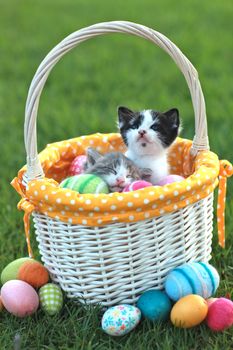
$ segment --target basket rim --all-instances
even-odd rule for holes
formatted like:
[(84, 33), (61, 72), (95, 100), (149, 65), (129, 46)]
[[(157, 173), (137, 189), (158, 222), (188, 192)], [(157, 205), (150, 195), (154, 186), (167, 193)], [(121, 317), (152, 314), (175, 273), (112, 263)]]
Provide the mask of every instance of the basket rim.
[[(133, 222), (161, 215), (181, 209), (206, 197), (215, 189), (218, 184), (219, 162), (217, 155), (210, 151), (202, 151), (193, 159), (194, 169), (193, 173), (180, 183), (174, 183), (159, 187), (149, 187), (131, 192), (103, 194), (80, 194), (72, 190), (59, 187), (59, 183), (52, 179), (47, 178), (37, 179), (28, 182), (27, 187), (23, 186), (23, 177), (26, 171), (25, 167), (20, 170), (18, 175), (18, 179), (25, 196), (34, 207), (36, 211), (62, 221), (74, 224), (81, 224), (89, 226), (103, 226), (110, 223), (119, 222)], [(106, 135), (100, 133), (73, 139), (76, 143), (82, 141), (84, 148), (93, 137), (98, 137), (107, 149), (111, 145), (110, 141), (119, 138), (119, 134), (107, 134), (110, 140), (109, 143), (103, 141)], [(40, 154), (42, 162), (46, 159), (49, 163), (55, 154), (59, 158), (57, 147), (51, 144)], [(182, 156), (187, 157), (190, 153), (191, 141), (179, 138), (176, 144), (177, 148), (181, 143), (185, 151)], [(67, 140), (60, 143), (70, 144), (73, 140)]]

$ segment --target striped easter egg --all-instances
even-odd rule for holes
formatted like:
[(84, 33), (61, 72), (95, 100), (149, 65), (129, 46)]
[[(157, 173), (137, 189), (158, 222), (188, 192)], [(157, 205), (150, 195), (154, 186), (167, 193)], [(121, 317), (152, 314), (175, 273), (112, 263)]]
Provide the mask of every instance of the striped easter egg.
[(92, 194), (105, 193), (105, 194), (109, 193), (109, 190), (107, 184), (99, 177), (93, 174), (79, 174), (81, 175), (77, 175), (70, 177), (67, 178), (61, 182), (60, 187), (64, 188), (68, 188), (83, 194), (94, 193)]
[(185, 296), (191, 294), (196, 294), (201, 296), (206, 299), (212, 296), (216, 291), (219, 285), (219, 275), (217, 271), (213, 266), (208, 263), (200, 262), (191, 262), (182, 265), (176, 268), (169, 273), (166, 279), (165, 284), (165, 290), (168, 295), (172, 300), (176, 301)]

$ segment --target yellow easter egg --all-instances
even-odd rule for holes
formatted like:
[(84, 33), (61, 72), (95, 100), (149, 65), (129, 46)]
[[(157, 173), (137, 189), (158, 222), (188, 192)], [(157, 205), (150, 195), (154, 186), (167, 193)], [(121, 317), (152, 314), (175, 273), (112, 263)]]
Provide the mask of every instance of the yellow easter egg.
[(173, 307), (171, 311), (170, 317), (172, 322), (174, 326), (182, 328), (190, 328), (199, 324), (206, 318), (208, 310), (208, 305), (205, 299), (198, 295), (191, 294), (184, 297), (179, 300)]

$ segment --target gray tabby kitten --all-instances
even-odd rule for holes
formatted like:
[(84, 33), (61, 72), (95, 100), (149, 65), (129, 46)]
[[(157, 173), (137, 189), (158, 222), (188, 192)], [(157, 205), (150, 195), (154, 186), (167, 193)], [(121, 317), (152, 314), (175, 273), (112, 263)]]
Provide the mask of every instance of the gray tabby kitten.
[(100, 177), (106, 182), (111, 192), (122, 192), (125, 187), (133, 182), (133, 181), (141, 179), (143, 175), (147, 174), (147, 169), (141, 169), (137, 168), (135, 164), (120, 152), (113, 152), (102, 155), (93, 148), (87, 148), (87, 162), (84, 167), (85, 173), (98, 175)]

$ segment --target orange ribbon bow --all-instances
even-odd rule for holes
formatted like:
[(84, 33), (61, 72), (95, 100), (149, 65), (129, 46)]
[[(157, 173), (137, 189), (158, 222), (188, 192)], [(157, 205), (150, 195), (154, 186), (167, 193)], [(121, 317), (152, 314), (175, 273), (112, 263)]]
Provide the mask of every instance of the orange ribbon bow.
[(225, 247), (225, 209), (226, 193), (227, 181), (227, 177), (231, 177), (233, 174), (233, 168), (231, 163), (226, 160), (220, 160), (219, 182), (218, 197), (217, 214), (218, 236), (219, 241), (219, 245), (223, 248)]
[(22, 198), (18, 204), (17, 206), (18, 210), (23, 210), (24, 212), (24, 219), (23, 217), (24, 223), (24, 227), (27, 245), (28, 253), (29, 257), (33, 258), (33, 254), (30, 242), (30, 217), (31, 213), (35, 210), (35, 206), (31, 203), (30, 203), (22, 189), (20, 184), (18, 178), (14, 178), (11, 183), (11, 184), (20, 195)]

